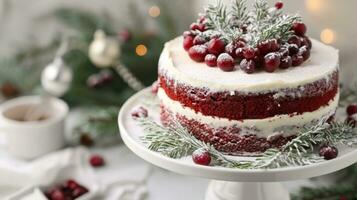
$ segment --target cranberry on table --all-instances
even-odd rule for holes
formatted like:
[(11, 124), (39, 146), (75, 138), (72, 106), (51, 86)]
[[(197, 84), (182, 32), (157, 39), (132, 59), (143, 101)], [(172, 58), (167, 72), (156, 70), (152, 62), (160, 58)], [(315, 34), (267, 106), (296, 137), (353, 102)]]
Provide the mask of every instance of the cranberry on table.
[(193, 46), (193, 42), (194, 38), (191, 36), (187, 36), (184, 38), (183, 45), (184, 49), (187, 51)]
[(292, 66), (292, 60), (290, 56), (285, 56), (287, 57), (284, 57), (281, 59), (279, 68), (283, 69), (287, 69)]
[(328, 145), (325, 145), (321, 147), (319, 151), (319, 155), (323, 157), (324, 157), (325, 160), (330, 160), (336, 158), (338, 155), (338, 149), (336, 147)]
[(235, 65), (233, 57), (231, 56), (227, 53), (223, 53), (219, 55), (217, 59), (217, 65), (221, 70), (226, 71), (233, 71)]
[(307, 37), (306, 36), (301, 38), (300, 37), (301, 45), (302, 46), (307, 46), (307, 47), (310, 51), (312, 47), (312, 43), (311, 40)]
[(307, 28), (305, 24), (300, 22), (297, 22), (293, 24), (293, 29), (296, 35), (303, 36), (304, 36), (307, 30)]
[(278, 70), (278, 68), (280, 64), (280, 58), (281, 58), (279, 54), (277, 53), (271, 53), (267, 54), (264, 58), (264, 67), (265, 71), (270, 72), (274, 72), (277, 68)]
[(270, 44), (270, 51), (273, 52), (278, 51), (280, 49), (280, 45), (276, 39), (272, 39), (268, 41)]
[(279, 10), (280, 9), (282, 9), (284, 4), (282, 3), (284, 2), (279, 1), (275, 3), (275, 8)]
[(225, 48), (225, 52), (232, 56), (234, 58), (236, 58), (236, 56), (235, 52), (237, 48), (237, 46), (235, 44), (231, 43), (230, 43), (226, 45)]
[(208, 166), (210, 164), (211, 160), (211, 156), (207, 150), (203, 149), (198, 149), (194, 151), (192, 155), (192, 158), (194, 162), (195, 163), (199, 165), (203, 165)]
[(301, 41), (299, 37), (295, 35), (291, 36), (288, 40), (288, 43), (291, 44), (296, 44), (299, 48), (301, 45)]
[(298, 54), (302, 56), (304, 60), (305, 61), (310, 58), (310, 51), (307, 46), (303, 46), (299, 49), (299, 53)]
[(291, 56), (296, 55), (299, 51), (299, 47), (295, 44), (290, 44), (288, 47), (289, 55)]
[(244, 52), (243, 54), (244, 49), (242, 48), (237, 48), (235, 52), (236, 58), (240, 59), (244, 59)]
[(247, 47), (243, 49), (243, 52), (244, 58), (249, 59), (253, 59), (255, 56), (256, 51), (255, 50), (253, 47)]
[(255, 60), (251, 60), (243, 59), (240, 64), (240, 69), (245, 72), (245, 73), (250, 74), (254, 73), (256, 69), (256, 65), (254, 61)]
[(259, 42), (259, 45), (258, 43), (257, 47), (262, 54), (266, 54), (270, 52), (271, 48), (271, 42), (268, 40), (264, 40), (266, 41)]
[(290, 58), (292, 58), (292, 66), (296, 67), (297, 66), (301, 65), (304, 61), (304, 58), (300, 55), (294, 55)]
[(105, 165), (105, 163), (104, 159), (101, 155), (95, 154), (93, 155), (91, 155), (89, 159), (89, 164), (90, 162), (91, 166), (96, 167), (100, 167)]
[(225, 49), (225, 45), (224, 41), (221, 41), (223, 40), (216, 38), (214, 38), (210, 40), (208, 44), (208, 52), (212, 54), (218, 55), (224, 51)]
[(217, 66), (217, 57), (213, 54), (207, 54), (205, 57), (205, 62), (208, 66), (213, 67)]
[(350, 116), (355, 115), (353, 114), (357, 114), (357, 104), (352, 104), (350, 105), (346, 108), (347, 115), (348, 114)]
[(206, 46), (204, 45), (198, 45), (191, 47), (188, 52), (190, 57), (192, 57), (190, 58), (197, 62), (203, 62), (206, 55), (207, 55), (208, 51)]

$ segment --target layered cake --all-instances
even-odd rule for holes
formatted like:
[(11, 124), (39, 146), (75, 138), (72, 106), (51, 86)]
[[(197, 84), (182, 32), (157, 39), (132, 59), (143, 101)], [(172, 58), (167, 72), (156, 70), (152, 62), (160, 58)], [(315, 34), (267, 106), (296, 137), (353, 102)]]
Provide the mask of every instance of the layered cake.
[(161, 107), (161, 119), (164, 125), (168, 125), (173, 122), (178, 122), (188, 129), (196, 138), (212, 145), (221, 152), (234, 155), (246, 153), (255, 154), (263, 152), (267, 149), (272, 147), (279, 148), (300, 133), (304, 127), (311, 126), (334, 115), (338, 104), (339, 96), (338, 83), (339, 63), (338, 50), (306, 36), (306, 27), (299, 16), (283, 14), (282, 9), (283, 5), (280, 1), (273, 7), (269, 7), (265, 1), (259, 0), (254, 4), (252, 12), (247, 11), (244, 2), (234, 1), (231, 9), (220, 4), (209, 6), (196, 22), (181, 36), (166, 43), (159, 62), (159, 85), (158, 96)]

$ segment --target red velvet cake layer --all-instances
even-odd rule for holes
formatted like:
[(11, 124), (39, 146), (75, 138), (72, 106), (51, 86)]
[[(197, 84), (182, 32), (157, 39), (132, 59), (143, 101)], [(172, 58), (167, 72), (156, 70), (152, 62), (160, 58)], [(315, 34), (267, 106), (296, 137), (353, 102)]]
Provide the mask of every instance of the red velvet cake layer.
[(206, 88), (197, 88), (179, 83), (174, 80), (168, 78), (162, 73), (159, 74), (159, 81), (160, 87), (164, 89), (168, 97), (179, 102), (183, 105), (203, 114), (207, 116), (214, 116), (233, 120), (254, 119), (263, 119), (277, 115), (310, 112), (314, 111), (328, 104), (336, 95), (338, 91), (338, 71), (336, 71), (327, 78), (319, 80), (305, 85), (300, 86), (295, 89), (282, 89), (278, 91), (268, 91), (264, 93), (247, 93), (235, 91), (233, 95), (231, 91), (217, 92), (213, 92)]
[(266, 138), (260, 138), (253, 134), (243, 136), (239, 134), (240, 130), (239, 127), (226, 127), (218, 129), (215, 129), (207, 125), (193, 119), (188, 119), (184, 116), (178, 115), (174, 116), (168, 109), (161, 105), (161, 120), (163, 124), (167, 126), (168, 124), (172, 123), (173, 120), (177, 121), (190, 131), (196, 138), (206, 143), (212, 144), (216, 149), (222, 152), (233, 155), (239, 155), (247, 153), (253, 153), (255, 154), (263, 152), (270, 148), (279, 148), (295, 137), (294, 136), (286, 137), (280, 136), (270, 140)]

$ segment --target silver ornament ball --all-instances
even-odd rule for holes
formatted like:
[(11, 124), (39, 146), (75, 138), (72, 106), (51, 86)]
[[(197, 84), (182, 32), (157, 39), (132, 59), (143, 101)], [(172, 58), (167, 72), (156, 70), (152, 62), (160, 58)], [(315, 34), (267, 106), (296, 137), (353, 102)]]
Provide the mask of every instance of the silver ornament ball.
[(46, 66), (42, 72), (41, 77), (41, 83), (44, 90), (51, 95), (59, 97), (63, 95), (68, 91), (72, 81), (73, 75), (72, 69), (65, 65), (65, 64), (61, 57), (57, 57), (53, 62)]

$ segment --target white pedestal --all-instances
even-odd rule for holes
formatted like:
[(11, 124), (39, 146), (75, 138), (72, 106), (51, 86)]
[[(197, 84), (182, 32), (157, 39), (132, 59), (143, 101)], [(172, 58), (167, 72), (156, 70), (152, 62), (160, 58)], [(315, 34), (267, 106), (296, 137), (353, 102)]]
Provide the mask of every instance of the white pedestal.
[(219, 181), (213, 180), (209, 185), (206, 194), (205, 200), (290, 200), (289, 192), (284, 188), (282, 184), (278, 182), (272, 183), (248, 182), (242, 182), (244, 183), (237, 182), (233, 182)]
[[(304, 166), (297, 166), (274, 169), (250, 169), (250, 170), (226, 168), (210, 166), (202, 166), (193, 163), (190, 156), (180, 159), (172, 159), (150, 150), (147, 147), (140, 139), (144, 134), (141, 128), (135, 120), (133, 120), (130, 114), (134, 107), (145, 106), (148, 110), (149, 115), (155, 119), (159, 120), (159, 108), (158, 104), (148, 102), (150, 97), (150, 89), (146, 89), (141, 91), (129, 99), (122, 107), (119, 114), (118, 120), (121, 136), (126, 145), (136, 154), (143, 159), (162, 168), (175, 172), (187, 175), (196, 176), (213, 179), (208, 188), (206, 194), (206, 200), (289, 200), (289, 193), (278, 181), (285, 181), (309, 178), (328, 174), (339, 170), (349, 166), (357, 162), (357, 150), (353, 148), (340, 148), (338, 157), (332, 160)], [(243, 159), (238, 157), (234, 157), (235, 161)]]

